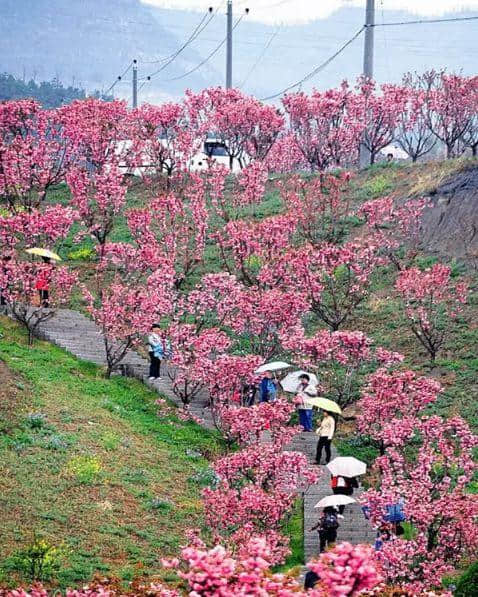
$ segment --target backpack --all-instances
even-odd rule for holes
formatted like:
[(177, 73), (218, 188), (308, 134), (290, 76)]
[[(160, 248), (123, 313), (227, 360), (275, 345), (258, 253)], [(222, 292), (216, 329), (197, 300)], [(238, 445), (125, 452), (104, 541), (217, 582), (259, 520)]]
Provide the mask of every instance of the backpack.
[(333, 514), (326, 514), (326, 515), (321, 525), (324, 530), (334, 530), (338, 528), (339, 526), (337, 519), (337, 517)]

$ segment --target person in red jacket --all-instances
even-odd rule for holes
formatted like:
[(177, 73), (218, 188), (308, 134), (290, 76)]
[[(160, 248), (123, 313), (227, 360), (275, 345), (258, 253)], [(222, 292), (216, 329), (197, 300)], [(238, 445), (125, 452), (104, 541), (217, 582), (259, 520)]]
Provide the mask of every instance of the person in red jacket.
[[(51, 273), (49, 269), (43, 269), (39, 274), (36, 281), (35, 288), (39, 291), (40, 305), (42, 307), (49, 308), (49, 291), (50, 279)], [(43, 263), (50, 265), (52, 261), (47, 257), (42, 257)]]

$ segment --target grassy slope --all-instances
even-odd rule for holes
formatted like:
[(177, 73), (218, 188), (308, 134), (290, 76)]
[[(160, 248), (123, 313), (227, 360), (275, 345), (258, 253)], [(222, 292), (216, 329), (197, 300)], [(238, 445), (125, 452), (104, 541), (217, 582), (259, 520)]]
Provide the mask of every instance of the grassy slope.
[[(406, 354), (406, 364), (422, 373), (435, 375), (445, 387), (445, 392), (434, 410), (445, 416), (457, 412), (463, 414), (474, 426), (478, 428), (478, 414), (476, 402), (473, 398), (477, 391), (478, 360), (475, 353), (478, 342), (478, 327), (475, 323), (478, 305), (475, 291), (466, 312), (466, 319), (469, 323), (459, 322), (438, 360), (438, 365), (433, 372), (429, 371), (425, 356), (413, 337), (398, 309), (392, 290), (393, 272), (389, 271), (378, 275), (370, 299), (360, 307), (348, 325), (349, 329), (361, 329), (382, 345)], [(428, 194), (449, 176), (467, 167), (470, 161), (451, 160), (446, 162), (412, 165), (399, 165), (395, 164), (377, 165), (362, 172), (353, 178), (350, 184), (350, 196), (353, 204), (359, 204), (367, 200), (393, 194), (399, 197), (418, 197)], [(300, 562), (303, 554), (302, 537), (302, 520), (300, 508), (297, 508), (286, 528), (292, 539), (293, 552), (285, 567), (293, 566)], [(257, 220), (279, 212), (283, 209), (277, 192), (273, 190), (267, 194), (263, 203), (250, 209), (250, 214)], [(370, 462), (375, 456), (374, 448), (362, 444), (344, 433), (338, 445), (343, 453), (357, 454)], [(220, 271), (220, 266), (216, 247), (210, 243), (206, 247), (206, 260), (204, 271)], [(129, 236), (124, 221), (119, 220), (111, 240), (128, 242)], [(87, 240), (75, 245), (72, 234), (61, 250), (62, 256), (67, 257), (69, 251), (92, 245)], [(140, 205), (142, 201), (140, 188), (136, 185), (128, 194), (129, 207)], [(88, 277), (89, 263), (76, 262), (77, 267), (81, 267), (84, 279)], [(65, 188), (60, 187), (52, 200), (64, 200), (66, 196)], [(427, 265), (433, 262), (432, 258), (423, 257), (422, 264)], [(472, 287), (476, 291), (476, 280), (471, 279)], [(454, 266), (456, 273), (461, 268)]]
[[(118, 377), (109, 381), (102, 379), (96, 366), (80, 362), (58, 348), (39, 341), (31, 350), (25, 344), (23, 333), (2, 317), (0, 345), (0, 385), (2, 389), (0, 416), (0, 525), (2, 532), (0, 551), (0, 580), (16, 580), (12, 554), (31, 543), (34, 532), (40, 533), (51, 543), (62, 548), (66, 555), (57, 581), (63, 586), (87, 580), (97, 571), (106, 572), (128, 579), (144, 566), (154, 574), (160, 556), (176, 552), (183, 539), (184, 529), (201, 524), (202, 516), (198, 484), (190, 479), (208, 466), (207, 458), (221, 450), (217, 438), (194, 425), (170, 418), (158, 418), (154, 403), (157, 396), (138, 382)], [(88, 465), (101, 469), (88, 480)], [(32, 413), (44, 415), (43, 420), (36, 421)]]

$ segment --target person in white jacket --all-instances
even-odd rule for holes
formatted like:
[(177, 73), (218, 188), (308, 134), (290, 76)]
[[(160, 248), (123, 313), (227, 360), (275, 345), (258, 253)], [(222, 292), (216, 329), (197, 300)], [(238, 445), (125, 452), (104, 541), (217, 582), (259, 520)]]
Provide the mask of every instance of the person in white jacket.
[(313, 408), (307, 401), (307, 397), (313, 397), (317, 396), (317, 392), (314, 386), (310, 385), (310, 376), (305, 373), (299, 376), (299, 384), (296, 391), (296, 403), (298, 411), (300, 424), (303, 428), (304, 432), (313, 432)]
[(324, 416), (316, 432), (319, 436), (316, 454), (316, 463), (320, 464), (323, 448), (325, 448), (325, 456), (326, 460), (325, 464), (329, 464), (331, 457), (331, 442), (333, 438), (335, 430), (335, 420), (328, 411), (323, 411)]

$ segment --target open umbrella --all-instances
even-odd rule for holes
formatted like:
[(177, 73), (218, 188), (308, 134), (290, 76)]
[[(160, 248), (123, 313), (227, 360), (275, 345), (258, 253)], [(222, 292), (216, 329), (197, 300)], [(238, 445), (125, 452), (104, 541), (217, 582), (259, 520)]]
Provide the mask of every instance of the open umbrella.
[(367, 466), (364, 462), (354, 457), (337, 457), (326, 465), (333, 476), (340, 476), (350, 478), (365, 474)]
[(308, 404), (312, 405), (332, 413), (341, 414), (342, 412), (340, 406), (335, 402), (331, 400), (325, 398), (317, 397), (311, 397), (306, 400)]
[(299, 384), (299, 377), (304, 374), (308, 375), (310, 379), (310, 385), (315, 386), (319, 383), (316, 375), (305, 371), (295, 371), (288, 374), (285, 378), (281, 380), (280, 384), (285, 392), (295, 393)]
[(62, 261), (59, 255), (50, 250), (36, 247), (32, 248), (26, 249), (26, 252), (30, 254), (48, 258), (58, 261)]
[(340, 494), (335, 495), (330, 495), (323, 498), (313, 507), (318, 508), (323, 508), (331, 506), (335, 506), (348, 505), (356, 502), (356, 500), (346, 495)]
[(267, 363), (257, 368), (255, 371), (256, 374), (263, 373), (267, 371), (275, 371), (285, 369), (291, 367), (291, 365), (285, 362), (278, 361), (276, 362)]

